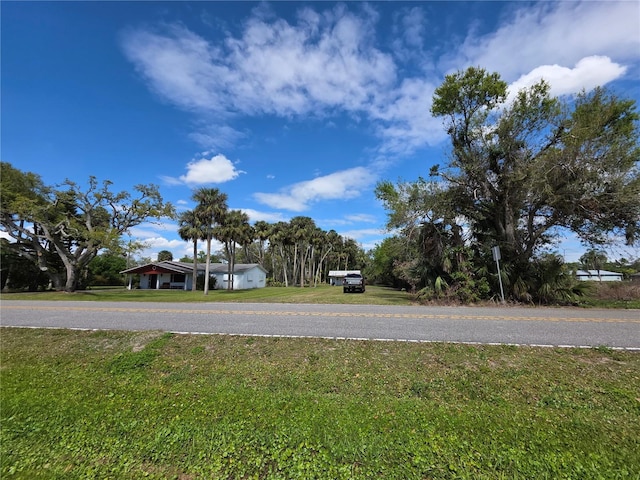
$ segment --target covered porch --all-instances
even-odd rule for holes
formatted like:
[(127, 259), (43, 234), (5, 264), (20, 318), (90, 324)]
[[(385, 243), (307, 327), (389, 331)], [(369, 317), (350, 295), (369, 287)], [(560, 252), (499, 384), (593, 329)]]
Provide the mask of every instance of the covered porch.
[[(192, 284), (192, 280), (193, 265), (179, 262), (163, 261), (135, 267), (120, 272), (128, 276), (127, 288), (131, 289), (133, 285), (133, 280), (135, 275), (139, 275), (139, 289), (170, 289), (191, 290)], [(198, 264), (198, 276), (203, 272)]]

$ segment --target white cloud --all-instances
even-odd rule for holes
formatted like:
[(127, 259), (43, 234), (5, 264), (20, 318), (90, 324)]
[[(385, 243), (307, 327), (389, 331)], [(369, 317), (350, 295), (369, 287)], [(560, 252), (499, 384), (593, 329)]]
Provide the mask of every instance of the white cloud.
[(180, 25), (171, 25), (159, 30), (128, 30), (123, 35), (123, 50), (138, 71), (159, 95), (182, 108), (228, 115), (233, 113), (290, 115), (307, 114), (319, 108), (337, 106), (349, 109), (362, 109), (383, 86), (388, 86), (395, 79), (395, 69), (391, 56), (371, 47), (375, 17), (370, 9), (363, 8), (360, 17), (342, 7), (319, 14), (307, 9), (301, 11), (297, 24), (292, 25), (282, 19), (268, 20), (256, 13), (246, 22), (239, 38), (227, 37), (223, 44), (213, 44)]
[(538, 67), (527, 74), (523, 75), (510, 85), (509, 89), (511, 99), (521, 89), (532, 85), (544, 78), (550, 85), (552, 95), (556, 96), (575, 93), (584, 90), (588, 91), (598, 86), (603, 85), (622, 76), (627, 68), (613, 62), (608, 57), (598, 56), (591, 56), (580, 60), (573, 69), (556, 65), (546, 65)]
[(255, 193), (254, 198), (258, 201), (271, 207), (293, 211), (300, 212), (308, 209), (311, 203), (321, 200), (346, 199), (354, 198), (360, 195), (362, 190), (369, 187), (376, 180), (376, 175), (369, 169), (362, 167), (355, 167), (350, 169), (339, 171), (334, 173), (291, 185), (279, 193)]
[(339, 232), (340, 235), (347, 238), (351, 238), (357, 240), (368, 237), (373, 236), (379, 237), (385, 235), (385, 231), (382, 229), (354, 229), (356, 230), (343, 231)]
[(250, 222), (265, 221), (271, 223), (282, 221), (287, 221), (288, 219), (284, 217), (282, 213), (278, 212), (264, 212), (253, 209), (245, 208), (240, 209), (249, 216)]
[(502, 19), (502, 26), (490, 34), (482, 36), (469, 35), (457, 54), (445, 63), (446, 69), (461, 69), (469, 65), (479, 65), (488, 70), (499, 72), (507, 81), (511, 81), (541, 66), (548, 65), (575, 65), (583, 58), (593, 56), (608, 56), (620, 61), (636, 59), (640, 56), (640, 3), (632, 1), (581, 2), (569, 1), (565, 2), (539, 2), (531, 6), (517, 4), (509, 13), (511, 17)]
[(350, 222), (376, 223), (378, 221), (376, 217), (372, 215), (368, 214), (353, 214), (351, 215), (347, 215), (346, 214), (345, 219)]
[[(442, 71), (463, 69), (470, 65), (478, 65), (501, 74), (505, 80), (519, 86), (543, 76), (550, 81), (555, 93), (568, 93), (610, 82), (625, 74), (625, 63), (640, 57), (639, 17), (640, 3), (631, 1), (607, 2), (574, 1), (564, 2), (510, 3), (499, 27), (489, 34), (479, 35), (480, 29), (472, 28), (460, 48), (446, 57), (437, 58), (426, 44), (428, 20), (421, 7), (403, 8), (390, 20), (396, 37), (386, 52), (376, 41), (376, 29), (382, 24), (378, 14), (368, 3), (321, 10), (302, 7), (293, 22), (278, 18), (264, 5), (257, 7), (235, 36), (224, 30), (223, 38), (212, 40), (202, 37), (180, 24), (126, 30), (122, 36), (123, 51), (152, 91), (179, 108), (197, 113), (196, 130), (189, 136), (204, 147), (218, 150), (229, 147), (250, 133), (236, 130), (230, 123), (243, 116), (326, 117), (339, 113), (367, 120), (381, 142), (377, 153), (391, 157), (410, 154), (423, 147), (440, 143), (445, 137), (440, 120), (433, 119), (428, 113), (434, 88), (442, 82), (442, 76), (432, 72), (436, 63)], [(262, 198), (274, 205), (289, 201), (292, 209), (303, 210), (307, 203), (282, 193)], [(428, 72), (398, 80), (408, 61)], [(188, 174), (173, 182), (199, 179)]]
[[(228, 125), (222, 126), (220, 120), (230, 122), (237, 116), (275, 115), (284, 117), (308, 115), (321, 116), (338, 111), (357, 116), (363, 115), (373, 121), (386, 153), (406, 153), (427, 143), (441, 141), (440, 124), (431, 122), (427, 113), (433, 86), (420, 80), (404, 84), (396, 90), (397, 67), (391, 54), (383, 52), (375, 46), (375, 27), (379, 15), (363, 3), (356, 15), (342, 5), (319, 13), (307, 7), (299, 11), (296, 24), (262, 14), (262, 8), (247, 20), (239, 37), (228, 36), (221, 42), (213, 43), (177, 24), (154, 30), (147, 29), (129, 30), (123, 34), (123, 48), (126, 55), (155, 93), (180, 108), (197, 112), (205, 121), (200, 121), (197, 131), (191, 134), (191, 138), (207, 148), (226, 148), (244, 135)], [(413, 45), (419, 41), (422, 33), (419, 24), (407, 17), (403, 22), (410, 28), (405, 33), (406, 44)], [(216, 127), (204, 127), (213, 118), (217, 118)]]
[(216, 52), (207, 41), (179, 25), (167, 25), (162, 33), (141, 29), (131, 29), (124, 32), (122, 44), (125, 54), (133, 63), (140, 74), (148, 80), (151, 88), (161, 97), (184, 109), (206, 111), (210, 110), (212, 105), (217, 105), (221, 102), (224, 92), (218, 91), (216, 79), (229, 74), (226, 67), (215, 62)]
[(389, 102), (371, 111), (371, 117), (380, 121), (377, 128), (379, 135), (384, 141), (379, 153), (386, 154), (408, 154), (419, 148), (428, 144), (434, 145), (446, 138), (441, 119), (435, 118), (428, 114), (428, 111), (436, 85), (425, 79), (410, 78), (403, 81), (399, 88), (390, 94)]
[(220, 125), (216, 119), (209, 119), (207, 116), (205, 120), (200, 121), (196, 131), (190, 134), (189, 137), (205, 149), (216, 150), (228, 149), (233, 146), (236, 142), (245, 137), (245, 134), (227, 125)]
[(221, 154), (207, 158), (202, 158), (193, 160), (186, 165), (187, 173), (177, 178), (166, 176), (160, 177), (167, 183), (171, 185), (186, 184), (190, 185), (215, 184), (224, 183), (235, 179), (241, 174), (245, 172), (236, 168), (235, 164)]

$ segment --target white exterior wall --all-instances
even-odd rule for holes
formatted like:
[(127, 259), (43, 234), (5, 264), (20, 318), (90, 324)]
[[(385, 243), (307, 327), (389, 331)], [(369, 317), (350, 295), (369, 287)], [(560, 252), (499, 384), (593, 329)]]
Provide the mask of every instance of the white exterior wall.
[(599, 281), (603, 282), (618, 281), (622, 281), (623, 275), (618, 273), (602, 270), (598, 273), (596, 270), (592, 270), (588, 271), (578, 270), (576, 274), (577, 279), (583, 281)]
[[(234, 274), (233, 283), (234, 290), (241, 290), (257, 288), (262, 288), (266, 286), (266, 275), (260, 268), (254, 268), (245, 272)], [(227, 289), (228, 284), (227, 277), (227, 273), (215, 273), (216, 281), (216, 289)]]
[(329, 271), (329, 284), (336, 286), (342, 286), (344, 278), (347, 274), (355, 273), (353, 274), (361, 274), (361, 270), (339, 270), (335, 271)]

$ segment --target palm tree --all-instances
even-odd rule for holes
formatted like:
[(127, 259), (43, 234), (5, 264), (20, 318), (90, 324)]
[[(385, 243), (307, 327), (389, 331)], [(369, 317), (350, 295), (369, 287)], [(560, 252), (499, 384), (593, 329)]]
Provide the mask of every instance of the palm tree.
[[(269, 248), (271, 252), (273, 274), (275, 279), (277, 271), (281, 271), (283, 275), (278, 274), (277, 276), (288, 288), (289, 284), (289, 269), (291, 254), (291, 246), (294, 244), (291, 226), (288, 222), (280, 221), (272, 225), (269, 237)], [(281, 270), (276, 268), (277, 259), (279, 258)]]
[(204, 290), (204, 294), (207, 295), (209, 290), (211, 249), (211, 244), (213, 237), (213, 230), (228, 209), (227, 204), (227, 195), (221, 192), (216, 188), (210, 188), (202, 187), (194, 192), (192, 199), (198, 203), (195, 209), (195, 214), (202, 227), (207, 246)]
[(587, 270), (591, 269), (596, 270), (598, 275), (599, 281), (602, 281), (600, 271), (605, 264), (608, 260), (606, 253), (602, 250), (590, 249), (582, 255), (579, 259), (582, 265), (586, 267)]
[(305, 268), (307, 255), (308, 255), (311, 243), (311, 239), (316, 227), (315, 222), (310, 217), (298, 216), (291, 219), (290, 223), (295, 241), (295, 246), (296, 250), (299, 255), (300, 281), (300, 287), (304, 287)]
[(198, 257), (197, 244), (198, 240), (202, 239), (204, 235), (201, 222), (200, 223), (195, 211), (190, 210), (182, 212), (179, 216), (179, 226), (178, 233), (181, 239), (188, 241), (193, 241), (193, 261), (192, 284), (192, 291), (196, 291), (197, 279), (197, 261)]
[(271, 234), (272, 230), (272, 225), (265, 221), (260, 220), (255, 222), (254, 227), (255, 239), (259, 241), (259, 264), (264, 267), (265, 255), (265, 243), (269, 238)]
[(228, 270), (227, 275), (228, 279), (227, 290), (233, 290), (234, 286), (234, 278), (236, 251), (236, 245), (247, 245), (252, 242), (252, 228), (250, 224), (248, 215), (240, 210), (232, 210), (225, 213), (220, 219), (219, 224), (215, 227), (214, 232), (215, 237), (225, 245), (225, 251), (228, 261)]

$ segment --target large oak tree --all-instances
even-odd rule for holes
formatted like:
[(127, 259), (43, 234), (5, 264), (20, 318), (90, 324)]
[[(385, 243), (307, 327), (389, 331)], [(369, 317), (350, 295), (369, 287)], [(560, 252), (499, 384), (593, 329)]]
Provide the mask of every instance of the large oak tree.
[(0, 222), (5, 232), (15, 241), (12, 245), (22, 256), (30, 260), (49, 276), (55, 289), (71, 292), (77, 289), (89, 263), (103, 249), (118, 250), (121, 246), (121, 237), (133, 227), (150, 220), (174, 216), (174, 210), (171, 204), (165, 203), (155, 185), (138, 185), (134, 187), (135, 194), (124, 191), (117, 193), (111, 191), (112, 182), (107, 180), (101, 183), (94, 177), (90, 177), (87, 186), (82, 186), (69, 180), (58, 186), (46, 186), (37, 174), (20, 171), (7, 162), (1, 162), (0, 169), (2, 195), (0, 203)]

